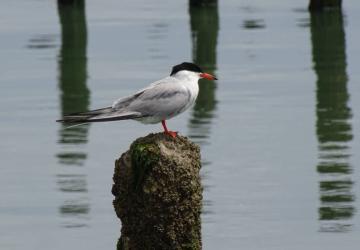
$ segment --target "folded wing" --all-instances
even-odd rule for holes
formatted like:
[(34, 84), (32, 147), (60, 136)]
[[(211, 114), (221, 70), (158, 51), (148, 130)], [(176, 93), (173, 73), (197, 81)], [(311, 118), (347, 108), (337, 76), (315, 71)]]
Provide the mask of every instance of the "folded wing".
[(164, 78), (163, 80), (153, 83), (147, 88), (141, 90), (133, 95), (119, 99), (110, 107), (84, 112), (75, 113), (66, 115), (57, 122), (72, 123), (78, 123), (97, 122), (112, 121), (130, 119), (137, 119), (149, 117), (155, 117), (161, 119), (165, 119), (176, 115), (182, 112), (189, 107), (191, 103), (190, 99), (191, 95), (188, 89), (176, 81), (172, 78)]

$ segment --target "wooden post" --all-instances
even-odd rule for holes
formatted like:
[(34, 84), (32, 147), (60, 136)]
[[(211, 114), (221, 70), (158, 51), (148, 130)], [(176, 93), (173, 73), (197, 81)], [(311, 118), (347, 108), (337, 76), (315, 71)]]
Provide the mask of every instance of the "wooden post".
[(129, 150), (125, 153), (115, 162), (114, 183), (112, 192), (115, 197), (113, 204), (117, 215), (122, 222), (121, 235), (116, 249), (120, 250), (161, 249), (201, 249), (201, 221), (200, 216), (202, 204), (202, 188), (199, 173), (201, 165), (199, 147), (181, 135), (174, 139), (162, 133), (157, 133), (141, 138), (132, 143)]
[(202, 6), (217, 5), (217, 0), (189, 0), (190, 6)]
[(310, 0), (308, 8), (311, 12), (321, 11), (327, 8), (339, 8), (341, 9), (342, 4), (342, 0)]

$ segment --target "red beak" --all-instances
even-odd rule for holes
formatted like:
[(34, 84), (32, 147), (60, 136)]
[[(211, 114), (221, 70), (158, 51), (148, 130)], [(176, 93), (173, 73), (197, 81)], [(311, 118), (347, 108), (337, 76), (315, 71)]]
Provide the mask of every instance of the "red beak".
[(200, 76), (202, 78), (204, 78), (208, 80), (216, 80), (218, 79), (214, 76), (210, 74), (206, 73), (201, 73)]

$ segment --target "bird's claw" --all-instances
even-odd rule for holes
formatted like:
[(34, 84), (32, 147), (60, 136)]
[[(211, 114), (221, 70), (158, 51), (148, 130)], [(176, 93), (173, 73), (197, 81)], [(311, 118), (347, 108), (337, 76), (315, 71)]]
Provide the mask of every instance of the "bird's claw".
[(172, 138), (176, 138), (178, 133), (179, 132), (171, 131), (165, 131), (167, 132), (163, 132), (166, 134), (172, 137)]

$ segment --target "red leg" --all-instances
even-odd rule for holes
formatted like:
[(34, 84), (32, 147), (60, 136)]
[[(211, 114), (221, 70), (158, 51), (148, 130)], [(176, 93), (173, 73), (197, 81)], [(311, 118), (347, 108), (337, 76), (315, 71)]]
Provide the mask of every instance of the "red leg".
[(162, 122), (162, 125), (164, 129), (164, 133), (169, 135), (174, 138), (177, 136), (177, 132), (171, 131), (168, 130), (166, 124), (165, 120), (160, 121)]

